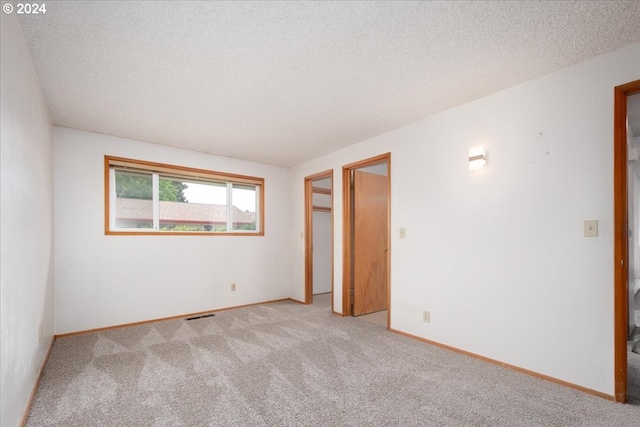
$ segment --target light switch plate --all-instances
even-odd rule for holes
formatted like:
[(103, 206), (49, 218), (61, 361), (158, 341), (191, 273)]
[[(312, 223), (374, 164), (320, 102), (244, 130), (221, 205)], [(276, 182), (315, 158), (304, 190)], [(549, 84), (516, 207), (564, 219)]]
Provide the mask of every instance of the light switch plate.
[(406, 238), (406, 228), (400, 228), (399, 234), (399, 238), (402, 239)]
[(597, 237), (598, 235), (598, 221), (596, 220), (585, 220), (584, 223), (584, 227), (583, 234), (584, 232), (584, 237)]

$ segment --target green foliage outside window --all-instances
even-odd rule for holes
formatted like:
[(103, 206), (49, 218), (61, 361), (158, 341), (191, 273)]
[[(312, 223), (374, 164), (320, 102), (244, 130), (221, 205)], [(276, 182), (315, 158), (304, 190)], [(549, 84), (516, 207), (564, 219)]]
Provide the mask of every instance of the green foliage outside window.
[[(116, 172), (116, 197), (133, 199), (152, 200), (152, 179), (151, 175), (143, 174)], [(188, 185), (180, 181), (175, 181), (164, 178), (159, 178), (159, 201), (188, 202), (184, 194), (184, 191)]]
[(254, 222), (250, 223), (248, 223), (236, 224), (234, 227), (235, 230), (256, 230), (256, 223)]

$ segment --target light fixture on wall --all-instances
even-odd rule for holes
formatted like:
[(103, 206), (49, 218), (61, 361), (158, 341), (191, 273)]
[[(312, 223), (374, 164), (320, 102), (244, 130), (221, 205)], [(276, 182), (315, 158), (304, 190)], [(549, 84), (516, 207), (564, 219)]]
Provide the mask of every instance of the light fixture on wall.
[(483, 146), (480, 146), (469, 149), (469, 170), (474, 170), (482, 168), (486, 165), (486, 154), (485, 150)]

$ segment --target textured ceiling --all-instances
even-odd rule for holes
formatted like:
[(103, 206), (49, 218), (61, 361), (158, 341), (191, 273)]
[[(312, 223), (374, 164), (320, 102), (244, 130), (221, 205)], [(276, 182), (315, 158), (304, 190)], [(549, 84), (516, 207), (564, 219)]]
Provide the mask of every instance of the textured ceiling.
[(46, 15), (20, 15), (20, 19), (55, 125), (64, 126), (277, 165), (291, 166), (374, 136), (447, 109), (633, 43), (640, 42), (640, 2), (256, 2), (48, 1)]

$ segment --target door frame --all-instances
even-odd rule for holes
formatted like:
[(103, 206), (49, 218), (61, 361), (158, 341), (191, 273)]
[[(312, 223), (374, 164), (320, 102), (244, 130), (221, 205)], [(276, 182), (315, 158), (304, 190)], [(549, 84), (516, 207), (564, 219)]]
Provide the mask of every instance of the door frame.
[(305, 216), (305, 229), (304, 233), (305, 239), (305, 297), (304, 304), (313, 304), (313, 213), (314, 209), (313, 202), (313, 181), (330, 178), (332, 188), (330, 196), (331, 200), (331, 275), (331, 291), (332, 295), (331, 308), (334, 313), (333, 293), (334, 289), (334, 221), (333, 207), (334, 205), (333, 190), (334, 184), (333, 175), (333, 169), (308, 176), (304, 178)]
[(388, 196), (387, 202), (388, 216), (388, 220), (387, 229), (389, 249), (387, 253), (387, 281), (388, 285), (387, 298), (387, 329), (390, 328), (391, 301), (390, 297), (391, 291), (391, 284), (390, 275), (391, 269), (390, 258), (392, 249), (390, 228), (391, 220), (391, 154), (390, 152), (343, 166), (342, 170), (343, 198), (343, 269), (342, 292), (342, 316), (352, 316), (350, 292), (351, 286), (352, 264), (352, 247), (353, 243), (352, 234), (352, 225), (351, 221), (353, 209), (351, 197), (351, 187), (353, 183), (351, 176), (353, 170), (385, 163), (387, 164), (387, 174)]
[(614, 400), (625, 404), (627, 396), (627, 352), (628, 330), (628, 213), (627, 150), (627, 97), (640, 92), (640, 79), (614, 88), (614, 383)]

